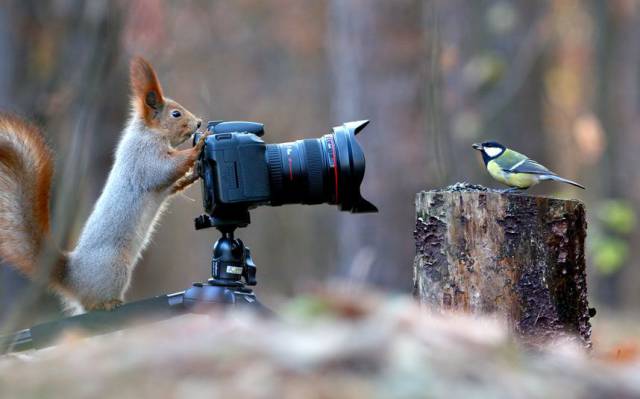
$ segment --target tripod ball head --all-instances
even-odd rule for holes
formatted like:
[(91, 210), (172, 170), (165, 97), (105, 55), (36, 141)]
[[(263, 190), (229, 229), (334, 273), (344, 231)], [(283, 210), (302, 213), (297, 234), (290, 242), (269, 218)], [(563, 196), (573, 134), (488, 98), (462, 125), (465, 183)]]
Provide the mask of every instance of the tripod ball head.
[(234, 239), (232, 232), (223, 232), (221, 237), (217, 240), (213, 247), (212, 266), (212, 276), (213, 280), (219, 283), (224, 284), (239, 282), (244, 278), (244, 283), (251, 286), (256, 285), (256, 267), (251, 257), (249, 248), (245, 246), (241, 239)]

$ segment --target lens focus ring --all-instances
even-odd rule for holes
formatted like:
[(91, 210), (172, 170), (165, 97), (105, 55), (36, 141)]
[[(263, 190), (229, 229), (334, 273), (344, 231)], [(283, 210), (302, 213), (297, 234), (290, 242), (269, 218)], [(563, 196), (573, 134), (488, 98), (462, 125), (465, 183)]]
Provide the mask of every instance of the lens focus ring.
[(311, 203), (318, 203), (323, 202), (323, 178), (322, 155), (322, 149), (320, 140), (314, 139), (309, 139), (303, 140), (306, 158), (306, 162), (308, 177), (308, 201)]
[(277, 203), (280, 200), (279, 195), (283, 190), (283, 163), (280, 151), (277, 145), (268, 145), (266, 150), (268, 167), (272, 196)]

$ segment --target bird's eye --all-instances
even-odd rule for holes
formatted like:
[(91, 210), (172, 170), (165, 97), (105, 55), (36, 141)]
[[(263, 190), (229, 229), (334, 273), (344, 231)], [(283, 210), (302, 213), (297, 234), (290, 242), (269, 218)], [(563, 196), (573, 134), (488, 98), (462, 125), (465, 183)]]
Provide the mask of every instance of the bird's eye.
[(181, 117), (181, 115), (182, 115), (180, 111), (176, 110), (175, 110), (171, 112), (172, 117), (177, 118)]

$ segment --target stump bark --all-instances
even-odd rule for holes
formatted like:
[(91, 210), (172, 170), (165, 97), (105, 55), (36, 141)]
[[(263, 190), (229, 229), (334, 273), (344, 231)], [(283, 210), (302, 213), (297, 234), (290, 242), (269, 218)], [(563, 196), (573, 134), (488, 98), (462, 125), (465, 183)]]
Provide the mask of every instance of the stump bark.
[(458, 184), (447, 189), (418, 193), (416, 199), (417, 217), (415, 235), (417, 253), (414, 262), (414, 294), (420, 302), (436, 309), (463, 311), (476, 314), (497, 314), (505, 317), (510, 328), (528, 343), (537, 344), (562, 336), (575, 337), (589, 348), (591, 329), (586, 284), (585, 259), (586, 218), (584, 205), (578, 201), (490, 191), (483, 187)]

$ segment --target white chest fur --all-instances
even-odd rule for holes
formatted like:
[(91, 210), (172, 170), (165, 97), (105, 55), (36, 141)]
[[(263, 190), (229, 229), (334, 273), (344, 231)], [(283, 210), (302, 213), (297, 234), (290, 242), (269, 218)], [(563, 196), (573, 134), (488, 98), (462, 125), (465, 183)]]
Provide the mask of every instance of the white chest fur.
[(69, 274), (70, 282), (83, 298), (83, 302), (101, 301), (121, 298), (129, 283), (132, 270), (148, 242), (168, 196), (168, 191), (157, 189), (165, 176), (166, 163), (162, 162), (164, 153), (168, 150), (168, 145), (157, 136), (133, 122), (125, 130), (117, 149), (114, 164), (102, 193), (85, 225), (75, 249), (70, 255)]

